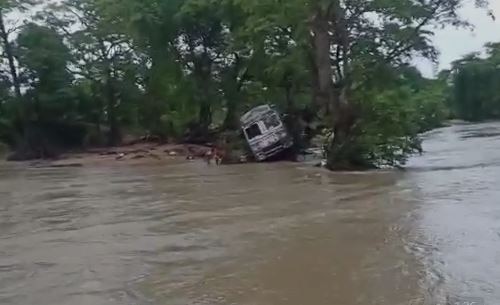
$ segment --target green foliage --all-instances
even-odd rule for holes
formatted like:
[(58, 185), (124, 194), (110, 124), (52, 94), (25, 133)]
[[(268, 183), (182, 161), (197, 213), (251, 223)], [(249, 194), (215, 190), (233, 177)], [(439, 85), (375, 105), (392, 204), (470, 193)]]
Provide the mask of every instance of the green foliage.
[(334, 160), (337, 164), (335, 169), (352, 167), (359, 168), (365, 168), (393, 166), (403, 166), (411, 155), (421, 151), (420, 133), (442, 126), (443, 122), (448, 118), (449, 112), (446, 105), (448, 88), (445, 81), (437, 79), (433, 80), (424, 78), (416, 68), (406, 65), (395, 67), (385, 65), (379, 67), (376, 73), (378, 77), (364, 82), (364, 90), (357, 90), (351, 97), (356, 103), (354, 110), (356, 114), (356, 119), (342, 147), (328, 147), (329, 151), (336, 149), (335, 156), (344, 162)]
[(474, 121), (489, 119), (500, 118), (500, 96), (498, 93), (498, 89), (500, 82), (500, 48), (500, 44), (489, 44), (486, 46), (488, 56), (485, 58), (481, 58), (474, 54), (469, 55), (454, 63), (450, 76), (453, 86), (452, 106), (457, 117), (465, 120)]
[(70, 53), (68, 47), (64, 44), (61, 36), (50, 28), (33, 24), (28, 24), (23, 29), (19, 35), (17, 41), (17, 52), (19, 61), (23, 72), (21, 77), (29, 88), (26, 97), (30, 102), (32, 108), (28, 110), (33, 116), (29, 119), (45, 120), (49, 121), (58, 118), (63, 118), (73, 110), (71, 87), (72, 80), (72, 76), (67, 69), (70, 58)]
[(441, 126), (450, 114), (446, 106), (446, 84), (439, 80), (429, 80), (424, 78), (415, 70), (403, 67), (393, 72), (397, 78), (390, 82), (390, 77), (386, 76), (384, 85), (375, 87), (370, 90), (358, 93), (356, 97), (359, 102), (360, 118), (353, 129), (350, 157), (350, 163), (361, 167), (400, 166), (404, 165), (410, 155), (421, 152), (421, 141), (419, 137), (421, 133)]
[[(436, 60), (436, 53), (431, 41), (433, 27), (448, 25), (463, 26), (468, 24), (456, 14), (463, 0), (375, 0), (371, 1), (293, 0), (285, 1), (263, 0), (62, 0), (48, 5), (35, 22), (26, 24), (17, 35), (0, 39), (4, 49), (11, 45), (16, 53), (6, 57), (20, 71), (2, 71), (0, 77), (0, 140), (11, 142), (20, 135), (26, 138), (45, 138), (78, 145), (119, 144), (123, 131), (139, 131), (165, 140), (208, 139), (214, 131), (236, 131), (240, 114), (262, 103), (276, 104), (283, 112), (306, 122), (293, 131), (299, 136), (305, 133), (303, 125), (308, 125), (310, 134), (315, 132), (313, 126), (334, 130), (345, 138), (334, 143), (344, 148), (331, 150), (358, 165), (401, 165), (410, 154), (419, 150), (418, 133), (439, 126), (449, 114), (445, 104), (453, 100), (456, 112), (472, 114), (496, 108), (493, 86), (498, 79), (494, 70), (477, 58), (458, 64), (452, 76), (456, 83), (455, 99), (450, 99), (449, 79), (427, 80), (416, 69), (407, 64), (416, 54)], [(31, 1), (0, 1), (0, 14), (27, 8)], [(39, 149), (46, 141), (25, 141), (32, 150), (50, 152), (47, 148)], [(491, 58), (500, 58), (497, 46), (491, 45), (489, 50)], [(53, 126), (66, 126), (64, 135)], [(478, 5), (485, 6), (485, 1), (477, 1)], [(14, 74), (20, 74), (16, 85)], [(76, 141), (69, 141), (72, 132)]]
[(387, 90), (369, 95), (361, 105), (362, 117), (355, 128), (356, 136), (353, 141), (353, 147), (354, 151), (353, 155), (356, 159), (350, 162), (364, 167), (375, 166), (379, 167), (384, 166), (400, 166), (405, 164), (409, 155), (421, 151), (420, 141), (418, 134), (420, 128), (419, 123), (419, 113), (412, 103), (412, 90), (407, 87), (401, 87), (391, 90)]
[(431, 84), (427, 85), (421, 90), (412, 95), (411, 100), (414, 106), (417, 118), (418, 132), (424, 132), (442, 126), (444, 121), (450, 117), (450, 111), (447, 106), (448, 93), (447, 90), (447, 84), (435, 79)]

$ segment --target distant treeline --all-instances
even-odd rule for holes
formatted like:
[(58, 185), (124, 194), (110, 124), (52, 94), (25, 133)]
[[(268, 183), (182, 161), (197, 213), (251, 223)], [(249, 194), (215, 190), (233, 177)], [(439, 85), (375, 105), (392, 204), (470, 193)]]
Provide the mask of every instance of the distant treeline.
[(441, 76), (447, 78), (451, 87), (450, 96), (451, 106), (454, 114), (459, 118), (470, 121), (477, 121), (489, 119), (500, 119), (500, 43), (490, 43), (485, 46), (485, 54), (477, 53), (470, 54), (459, 60), (454, 62), (450, 71), (443, 71)]

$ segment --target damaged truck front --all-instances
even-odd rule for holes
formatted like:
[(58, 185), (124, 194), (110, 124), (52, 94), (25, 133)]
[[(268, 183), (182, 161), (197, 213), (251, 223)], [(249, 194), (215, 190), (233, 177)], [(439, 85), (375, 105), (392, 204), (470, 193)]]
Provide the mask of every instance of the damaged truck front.
[(293, 141), (284, 124), (278, 112), (268, 105), (262, 105), (251, 110), (241, 117), (241, 124), (245, 137), (254, 156), (257, 161), (264, 161), (280, 154), (291, 148), (293, 145)]

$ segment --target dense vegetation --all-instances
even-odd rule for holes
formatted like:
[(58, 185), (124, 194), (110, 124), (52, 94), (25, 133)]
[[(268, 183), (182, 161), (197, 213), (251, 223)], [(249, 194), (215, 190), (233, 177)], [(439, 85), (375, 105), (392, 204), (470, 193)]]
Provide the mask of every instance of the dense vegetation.
[(500, 118), (500, 43), (490, 43), (485, 46), (486, 52), (486, 56), (482, 56), (478, 53), (468, 55), (454, 63), (451, 71), (447, 71), (443, 72), (443, 77), (446, 77), (453, 86), (450, 97), (452, 108), (457, 117), (470, 121), (476, 121)]
[[(477, 86), (487, 86), (495, 81), (494, 71), (481, 59), (474, 57), (456, 64), (454, 71), (437, 80), (424, 79), (409, 63), (414, 56), (423, 56), (435, 61), (437, 53), (430, 41), (433, 29), (445, 25), (468, 26), (457, 14), (463, 0), (306, 0), (63, 0), (47, 6), (23, 24), (9, 22), (10, 17), (33, 12), (42, 5), (35, 0), (1, 0), (0, 5), (0, 42), (3, 50), (0, 80), (0, 139), (13, 147), (19, 158), (54, 157), (62, 148), (121, 144), (124, 135), (135, 134), (153, 136), (163, 141), (207, 141), (221, 132), (238, 130), (239, 115), (257, 104), (273, 103), (289, 116), (292, 130), (306, 141), (321, 131), (333, 134), (327, 146), (329, 168), (333, 169), (403, 164), (409, 154), (420, 151), (419, 133), (440, 125), (449, 114), (446, 105), (450, 105), (450, 77), (455, 84), (467, 84), (480, 73), (489, 82), (477, 81)], [(482, 90), (481, 96), (470, 95), (470, 90), (461, 85), (455, 89), (459, 115), (473, 114), (468, 107), (479, 99), (486, 110), (494, 101)], [(486, 0), (476, 0), (477, 7), (486, 7)], [(494, 51), (490, 58), (498, 57)]]

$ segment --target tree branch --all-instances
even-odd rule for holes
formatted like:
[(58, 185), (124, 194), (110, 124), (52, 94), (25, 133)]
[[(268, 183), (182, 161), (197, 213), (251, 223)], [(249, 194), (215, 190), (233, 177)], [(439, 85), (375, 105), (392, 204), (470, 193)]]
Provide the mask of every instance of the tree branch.
[(429, 23), (437, 12), (441, 6), (446, 0), (438, 0), (435, 6), (431, 11), (428, 16), (423, 19), (415, 28), (410, 36), (405, 41), (400, 41), (397, 45), (387, 56), (384, 60), (385, 63), (390, 62), (404, 53), (408, 51), (413, 47), (412, 40), (417, 36), (421, 29)]

